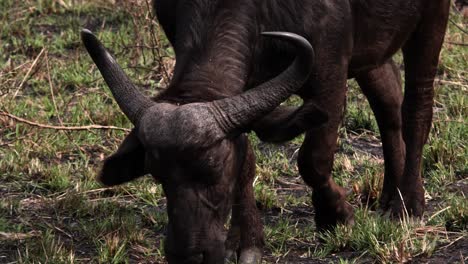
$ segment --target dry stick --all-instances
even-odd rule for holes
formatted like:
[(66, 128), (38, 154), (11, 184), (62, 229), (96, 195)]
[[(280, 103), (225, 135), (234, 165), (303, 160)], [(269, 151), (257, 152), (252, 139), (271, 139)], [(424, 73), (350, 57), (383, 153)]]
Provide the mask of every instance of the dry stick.
[[(51, 95), (54, 107), (55, 113), (57, 116), (61, 127), (62, 125), (63, 127), (63, 122), (62, 120), (56, 104), (55, 96), (53, 90), (53, 85), (50, 74), (49, 60), (48, 53), (47, 51), (45, 57), (46, 63), (47, 73), (50, 90)], [(84, 152), (81, 146), (80, 146), (73, 140), (72, 139), (71, 135), (64, 130), (61, 131), (64, 133), (64, 134), (69, 140), (80, 152)]]
[[(18, 66), (14, 67), (12, 60), (9, 59), (10, 65), (10, 69), (7, 73), (6, 71), (3, 75), (3, 72), (0, 72), (0, 79), (4, 79), (1, 77), (11, 75), (21, 68), (25, 66), (29, 62), (25, 62)], [(4, 83), (0, 83), (0, 97), (5, 97), (9, 94), (10, 90), (10, 88), (5, 89), (5, 92), (3, 92), (3, 88), (4, 86), (8, 81), (8, 80), (6, 77)], [(12, 87), (16, 87), (16, 79), (13, 80), (13, 85), (10, 86)]]
[[(163, 57), (160, 51), (161, 45), (161, 44), (158, 37), (157, 39), (154, 28), (154, 23), (155, 19), (154, 14), (153, 15), (150, 11), (150, 27), (149, 25), (150, 31), (150, 36), (153, 43), (156, 47), (156, 48), (151, 49), (153, 55), (157, 60), (159, 64), (159, 66), (162, 70), (164, 75), (164, 80), (167, 87), (169, 84), (169, 75), (164, 63)], [(148, 0), (145, 0), (148, 10), (151, 10), (150, 6), (151, 6)]]
[(4, 116), (14, 120), (18, 122), (27, 124), (33, 126), (46, 129), (63, 130), (73, 130), (78, 131), (83, 130), (100, 129), (107, 130), (105, 129), (112, 130), (119, 130), (128, 132), (131, 130), (130, 129), (113, 126), (94, 125), (82, 126), (57, 126), (38, 123), (18, 117), (7, 112), (1, 111), (0, 112), (0, 116)]
[(459, 237), (447, 245), (442, 247), (441, 248), (441, 249), (445, 249), (451, 246), (460, 240), (465, 238), (465, 236), (463, 235)]
[(51, 80), (50, 69), (49, 65), (49, 61), (48, 52), (46, 52), (46, 63), (47, 73), (50, 90), (52, 100), (54, 107), (55, 112), (58, 118), (60, 125), (63, 126), (63, 123), (57, 107), (55, 97), (53, 90), (53, 84)]
[(95, 124), (95, 123), (88, 111), (87, 112), (84, 106), (83, 107), (82, 101), (78, 101), (78, 103), (83, 110), (83, 112), (87, 119), (93, 124)]
[(450, 18), (449, 17), (449, 21), (454, 25), (461, 31), (465, 34), (468, 34), (468, 32), (460, 26)]
[(24, 84), (27, 80), (28, 79), (33, 68), (34, 68), (42, 54), (44, 53), (45, 49), (46, 48), (43, 48), (33, 62), (31, 66), (20, 84), (13, 97), (14, 98), (16, 97), (18, 93), (22, 88)]
[(463, 121), (457, 120), (446, 120), (436, 119), (432, 121), (434, 122), (432, 123), (455, 123), (466, 124), (468, 123)]
[(466, 85), (460, 82), (449, 81), (440, 79), (437, 79), (439, 80), (435, 80), (440, 83), (454, 85), (459, 86), (465, 89), (466, 88), (468, 88), (468, 85)]
[(468, 46), (468, 43), (463, 43), (455, 42), (447, 41), (446, 43), (454, 45), (464, 46)]

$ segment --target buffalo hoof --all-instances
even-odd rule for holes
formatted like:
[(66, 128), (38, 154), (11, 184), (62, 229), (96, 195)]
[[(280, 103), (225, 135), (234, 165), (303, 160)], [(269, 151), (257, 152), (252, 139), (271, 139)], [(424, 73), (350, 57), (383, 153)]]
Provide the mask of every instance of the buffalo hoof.
[(346, 200), (345, 190), (337, 186), (333, 186), (335, 188), (324, 191), (314, 191), (312, 197), (313, 204), (315, 209), (315, 220), (317, 228), (319, 232), (333, 229), (336, 225), (341, 224), (350, 226), (354, 224), (354, 210), (352, 206)]
[(240, 257), (238, 263), (241, 264), (256, 264), (261, 263), (262, 257), (262, 250), (258, 248), (248, 248), (250, 249), (245, 249), (241, 251)]
[(383, 190), (381, 195), (379, 199), (379, 208), (382, 212), (386, 212), (390, 209), (392, 200), (393, 200), (394, 196), (391, 192)]
[(256, 248), (250, 248), (242, 251), (240, 255), (239, 259), (237, 259), (237, 253), (234, 251), (230, 250), (226, 251), (226, 253), (225, 264), (233, 264), (237, 263), (242, 264), (256, 264), (261, 263), (262, 256), (262, 252), (260, 249)]
[(229, 230), (225, 244), (226, 252), (225, 259), (225, 263), (236, 263), (237, 261), (237, 251), (239, 247), (240, 237), (240, 228), (237, 226), (231, 226), (230, 230)]
[(237, 263), (237, 255), (236, 251), (235, 251), (231, 249), (227, 249), (226, 251), (225, 260), (224, 264), (230, 264)]
[(422, 191), (420, 192), (408, 192), (404, 194), (400, 195), (400, 193), (396, 194), (390, 202), (390, 209), (389, 207), (391, 217), (397, 219), (401, 219), (406, 216), (419, 218), (423, 216), (425, 205), (424, 192)]
[(344, 201), (343, 203), (334, 208), (329, 208), (329, 210), (316, 210), (315, 222), (316, 222), (317, 231), (321, 232), (331, 230), (339, 224), (350, 226), (354, 225), (354, 211), (352, 206), (348, 202)]

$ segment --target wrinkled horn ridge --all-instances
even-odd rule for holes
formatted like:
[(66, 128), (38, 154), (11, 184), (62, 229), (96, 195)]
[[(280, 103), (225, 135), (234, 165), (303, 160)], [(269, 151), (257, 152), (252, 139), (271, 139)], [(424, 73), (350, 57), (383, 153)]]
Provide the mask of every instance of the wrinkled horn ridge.
[(296, 57), (293, 63), (284, 71), (276, 77), (242, 94), (232, 97), (212, 102), (212, 108), (219, 126), (228, 134), (241, 130), (257, 119), (272, 111), (292, 94), (301, 88), (307, 80), (312, 70), (314, 55), (314, 50), (310, 43), (304, 38), (296, 34), (285, 32), (264, 32), (262, 35), (285, 40), (295, 45), (296, 49)]
[(93, 33), (86, 29), (82, 29), (81, 36), (82, 40), (88, 52), (97, 66), (119, 106), (124, 113), (134, 125), (137, 125), (145, 110), (155, 103), (149, 98), (143, 95), (132, 82), (115, 60)]

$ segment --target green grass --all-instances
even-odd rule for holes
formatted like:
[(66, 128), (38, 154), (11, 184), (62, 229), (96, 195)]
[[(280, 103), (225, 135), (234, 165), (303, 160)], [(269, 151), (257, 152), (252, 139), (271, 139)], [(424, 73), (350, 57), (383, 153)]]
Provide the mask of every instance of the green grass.
[[(424, 173), (428, 207), (422, 222), (392, 221), (375, 211), (375, 203), (381, 192), (383, 166), (377, 125), (366, 100), (355, 83), (350, 80), (346, 116), (340, 131), (339, 148), (334, 166), (334, 176), (337, 182), (350, 190), (348, 199), (356, 209), (356, 224), (353, 228), (339, 227), (332, 233), (320, 234), (315, 232), (309, 188), (304, 185), (297, 172), (296, 159), (303, 136), (281, 145), (270, 145), (259, 142), (255, 135), (250, 135), (257, 158), (257, 175), (254, 188), (258, 204), (264, 217), (266, 241), (264, 263), (387, 263), (409, 261), (435, 261), (441, 256), (446, 260), (456, 256), (466, 257), (468, 206), (466, 195), (468, 183), (467, 123), (468, 113), (466, 96), (468, 87), (466, 71), (467, 47), (456, 43), (466, 43), (466, 35), (450, 23), (437, 77), (434, 122), (428, 144), (424, 151)], [(72, 131), (39, 128), (0, 115), (0, 263), (162, 263), (164, 259), (163, 247), (164, 229), (167, 219), (162, 188), (147, 177), (113, 189), (102, 188), (94, 179), (103, 160), (118, 147), (126, 132), (118, 129)], [(166, 85), (173, 63), (173, 52), (161, 32), (148, 16), (145, 0), (138, 4), (128, 1), (117, 7), (106, 0), (22, 1), (2, 0), (0, 7), (0, 110), (37, 123), (58, 126), (86, 126), (96, 124), (130, 129), (131, 125), (120, 111), (80, 42), (79, 33), (83, 26), (95, 31), (133, 79), (151, 96)], [(452, 21), (466, 28), (460, 15), (452, 14)], [(296, 97), (289, 100), (289, 104), (300, 104), (301, 100)], [(155, 38), (148, 32), (155, 26)], [(396, 62), (402, 63), (399, 54)]]

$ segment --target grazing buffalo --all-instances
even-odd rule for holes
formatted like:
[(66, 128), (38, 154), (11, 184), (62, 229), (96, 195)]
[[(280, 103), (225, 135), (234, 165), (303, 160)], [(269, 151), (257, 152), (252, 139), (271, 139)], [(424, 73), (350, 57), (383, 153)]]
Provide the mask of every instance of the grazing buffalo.
[[(270, 32), (262, 34), (272, 37), (287, 40), (296, 47), (298, 55), (288, 68), (277, 76), (246, 92), (236, 95), (226, 88), (226, 92), (214, 95), (197, 81), (185, 83), (198, 91), (205, 90), (204, 97), (178, 95), (174, 92), (187, 86), (172, 85), (162, 94), (152, 100), (144, 96), (132, 83), (111, 55), (89, 30), (82, 30), (82, 38), (86, 48), (99, 69), (119, 106), (135, 127), (125, 139), (115, 154), (105, 160), (99, 179), (103, 184), (110, 186), (124, 183), (148, 173), (152, 174), (162, 184), (167, 200), (168, 219), (167, 238), (165, 244), (166, 257), (169, 263), (223, 263), (225, 256), (225, 241), (224, 228), (229, 212), (233, 210), (233, 225), (230, 239), (232, 251), (236, 249), (240, 239), (240, 263), (255, 263), (261, 259), (263, 240), (262, 226), (256, 209), (253, 195), (252, 184), (255, 172), (255, 158), (247, 138), (242, 134), (250, 129), (250, 124), (273, 111), (292, 120), (287, 114), (295, 114), (287, 109), (275, 108), (303, 85), (309, 77), (312, 68), (313, 50), (309, 42), (298, 35), (284, 32)], [(317, 110), (301, 108), (301, 112), (307, 114)], [(267, 120), (262, 123), (269, 124)]]
[[(168, 199), (169, 221), (166, 254), (168, 261), (174, 263), (220, 263), (224, 253), (222, 226), (234, 197), (232, 224), (226, 243), (227, 250), (237, 250), (238, 239), (242, 263), (255, 263), (260, 260), (263, 241), (261, 224), (253, 201), (251, 184), (254, 171), (254, 157), (242, 132), (254, 130), (262, 140), (276, 142), (287, 140), (306, 130), (306, 136), (298, 157), (299, 172), (306, 183), (313, 188), (312, 198), (317, 229), (327, 229), (339, 223), (348, 224), (353, 223), (353, 208), (346, 202), (344, 189), (332, 181), (331, 174), (339, 126), (344, 110), (347, 78), (355, 78), (368, 99), (375, 114), (382, 139), (385, 163), (385, 177), (380, 204), (383, 209), (398, 217), (406, 210), (410, 215), (421, 216), (424, 210), (424, 192), (421, 175), (422, 153), (431, 125), (434, 90), (433, 85), (449, 13), (450, 0), (154, 0), (153, 4), (157, 17), (175, 51), (176, 63), (173, 78), (168, 88), (152, 101), (141, 96), (111, 58), (88, 33), (84, 33), (85, 42), (109, 85), (113, 89), (120, 106), (136, 127), (115, 154), (106, 160), (100, 180), (107, 185), (119, 184), (148, 172), (159, 176)], [(314, 48), (314, 54), (295, 35), (279, 34), (293, 40), (289, 42), (259, 36), (264, 31), (292, 32), (306, 38)], [(403, 52), (405, 68), (405, 92), (403, 96), (400, 74), (391, 57), (401, 48)], [(293, 91), (305, 101), (300, 108), (277, 107)]]

